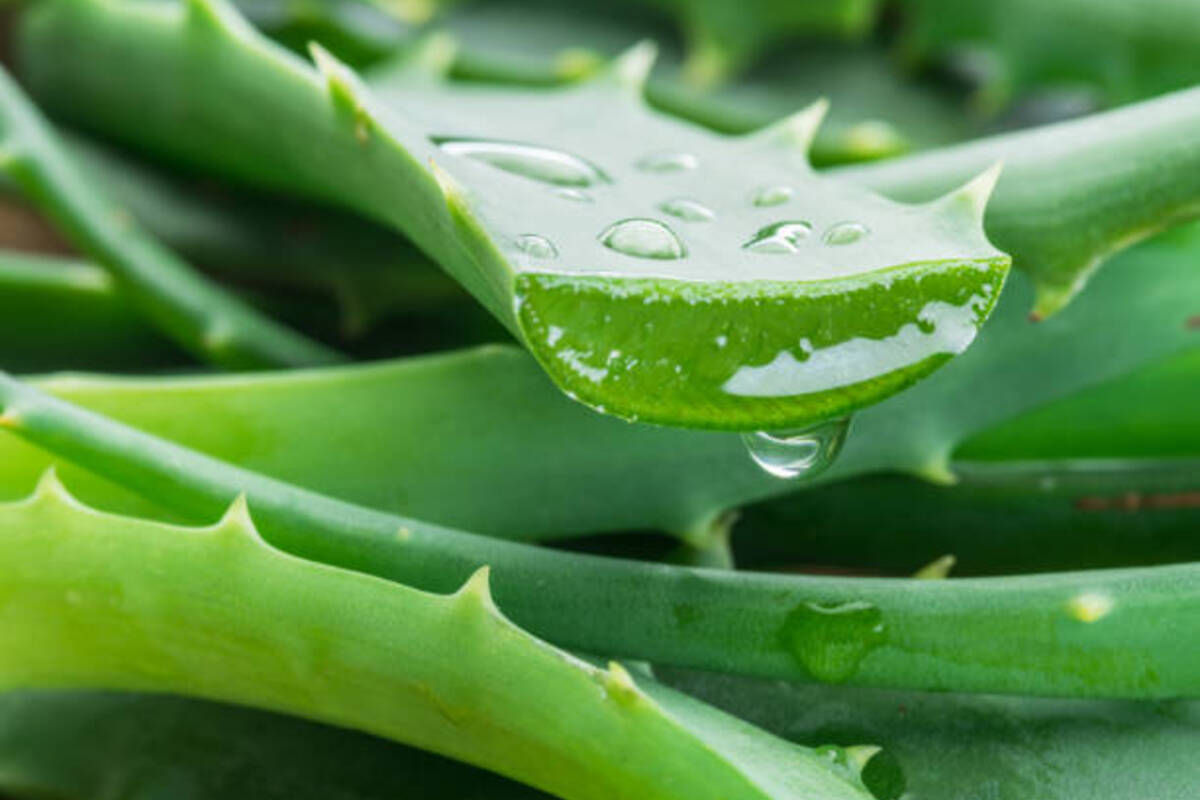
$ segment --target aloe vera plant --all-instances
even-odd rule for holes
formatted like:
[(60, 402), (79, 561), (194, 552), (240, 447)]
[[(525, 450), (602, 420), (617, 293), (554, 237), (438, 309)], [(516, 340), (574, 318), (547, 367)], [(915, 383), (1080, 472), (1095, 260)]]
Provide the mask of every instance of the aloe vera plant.
[[(7, 798), (315, 796), (769, 798), (1187, 798), (1194, 791), (1200, 597), (1194, 530), (1200, 519), (1200, 431), (1193, 408), (1200, 384), (1197, 93), (1174, 67), (1186, 30), (1125, 84), (1097, 65), (1124, 67), (1150, 25), (1104, 34), (1109, 7), (1069, 36), (1046, 28), (1047, 41), (1089, 49), (1073, 73), (1132, 105), (1081, 119), (961, 141), (990, 127), (1058, 117), (1036, 95), (1056, 75), (1030, 57), (1009, 92), (887, 66), (912, 30), (945, 24), (923, 56), (949, 56), (961, 18), (928, 3), (730, 4), (683, 0), (550, 10), (531, 0), (493, 4), (242, 1), (30, 0), (14, 12), (16, 84), (4, 83), (0, 130), (20, 157), (0, 207), (0, 624), (0, 794)], [(1033, 21), (1069, 14), (1071, 0), (1016, 20), (981, 12), (970, 35), (1012, 57)], [(682, 23), (688, 43), (651, 77), (652, 45), (668, 17)], [(814, 145), (823, 102), (789, 115), (826, 89), (848, 108)], [(230, 312), (241, 320), (223, 357), (202, 334)], [(288, 369), (226, 376), (196, 362)], [(46, 236), (23, 201), (61, 226), (65, 239)], [(56, 119), (106, 141), (53, 129), (22, 93)], [(763, 60), (805, 35), (807, 52)], [(808, 164), (884, 158), (818, 172)], [(315, 363), (383, 355), (376, 364)]]
[[(726, 142), (648, 112), (639, 97), (651, 54), (644, 48), (630, 50), (602, 79), (549, 95), (511, 90), (460, 93), (438, 82), (424, 59), (411, 59), (376, 75), (373, 89), (319, 48), (314, 51), (318, 73), (257, 38), (230, 7), (196, 3), (184, 9), (116, 5), (39, 7), (27, 28), (29, 47), (38, 50), (39, 29), (95, 45), (94, 58), (114, 46), (128, 58), (141, 47), (146, 76), (207, 74), (211, 79), (186, 87), (164, 82), (152, 90), (187, 97), (206, 134), (183, 138), (144, 117), (127, 135), (251, 179), (342, 202), (398, 226), (448, 270), (521, 339), (560, 386), (588, 404), (627, 418), (692, 426), (744, 429), (789, 427), (835, 417), (901, 389), (966, 347), (1002, 287), (1008, 261), (983, 238), (979, 219), (996, 173), (990, 172), (932, 204), (907, 208), (822, 180), (808, 169), (803, 156), (821, 112), (819, 106), (738, 142)], [(260, 93), (305, 144), (322, 140), (343, 165), (334, 181), (314, 163), (265, 162), (255, 151), (269, 143), (246, 140), (229, 149), (211, 136), (226, 125), (219, 98), (241, 83), (240, 92)], [(187, 54), (231, 66), (217, 74), (168, 63)], [(65, 74), (60, 61), (29, 69), (35, 85)], [(586, 152), (605, 139), (628, 144), (599, 163)], [(847, 374), (833, 366), (848, 348), (859, 368)], [(820, 196), (819, 204), (791, 211), (792, 197)], [(688, 369), (682, 361), (698, 346), (711, 353)], [(208, 49), (190, 50), (170, 43), (199, 36)], [(703, 186), (728, 181), (723, 198), (708, 198)], [(596, 119), (612, 129), (588, 130), (580, 119)], [(738, 172), (714, 178), (735, 158)], [(629, 124), (642, 129), (633, 139), (620, 134)], [(85, 94), (99, 102), (102, 87), (92, 86)], [(539, 230), (528, 229), (530, 212), (542, 222)], [(516, 105), (526, 110), (518, 116), (501, 112)], [(887, 313), (861, 315), (871, 304)], [(66, 33), (80, 23), (90, 34)], [(105, 101), (109, 120), (118, 105)]]

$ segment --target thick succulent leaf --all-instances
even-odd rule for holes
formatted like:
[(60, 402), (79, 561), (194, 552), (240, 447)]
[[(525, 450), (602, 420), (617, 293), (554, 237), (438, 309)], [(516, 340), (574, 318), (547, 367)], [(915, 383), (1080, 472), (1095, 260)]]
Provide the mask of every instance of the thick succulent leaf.
[(1194, 753), (1200, 734), (1200, 703), (1189, 701), (1162, 703), (1071, 701), (1030, 698), (887, 692), (760, 682), (721, 676), (662, 670), (659, 674), (669, 682), (797, 742), (878, 740), (886, 749), (865, 768), (864, 779), (880, 800), (976, 800), (1129, 800), (1133, 798), (1188, 800), (1194, 795), (1200, 772)]
[[(902, 206), (814, 175), (803, 156), (819, 113), (811, 110), (754, 136), (731, 141), (650, 112), (639, 95), (649, 53), (635, 48), (598, 81), (548, 92), (499, 88), (474, 90), (442, 84), (422, 59), (377, 77), (378, 90), (367, 89), (351, 70), (317, 49), (318, 73), (257, 36), (230, 8), (200, 0), (184, 8), (96, 2), (46, 2), (31, 10), (23, 39), (28, 78), (43, 91), (55, 86), (56, 107), (143, 144), (247, 178), (347, 204), (402, 228), (520, 337), (561, 387), (591, 405), (625, 417), (689, 426), (745, 429), (792, 426), (838, 416), (902, 389), (966, 347), (999, 291), (1009, 262), (983, 238), (980, 220), (993, 172), (928, 205)], [(147, 84), (141, 87), (35, 57), (61, 37), (70, 41), (76, 67), (96, 59), (124, 64)], [(176, 115), (147, 114), (147, 96), (168, 96), (185, 103), (190, 124), (179, 127)], [(231, 92), (272, 125), (236, 123), (224, 110)], [(130, 103), (142, 110), (137, 125), (124, 124)]]
[(942, 60), (963, 69), (980, 82), (978, 102), (985, 110), (995, 111), (1011, 98), (1030, 91), (1085, 87), (1106, 103), (1129, 102), (1200, 83), (1200, 65), (1194, 55), (1200, 44), (1200, 6), (1190, 0), (1144, 0), (1135, 5), (1115, 0), (1013, 0), (960, 3), (949, 0), (904, 0), (902, 51), (909, 59)]
[(153, 239), (138, 229), (128, 214), (97, 191), (65, 153), (52, 129), (0, 66), (0, 172), (6, 175), (80, 248), (108, 270), (137, 310), (174, 340), (203, 359), (237, 368), (323, 364), (340, 360), (335, 352), (277, 323), (208, 282)]
[(792, 798), (808, 800), (869, 798), (851, 767), (765, 734), (613, 664), (602, 670), (531, 637), (506, 619), (492, 602), (486, 569), (476, 573), (453, 595), (435, 595), (362, 574), (299, 559), (273, 549), (258, 536), (243, 497), (212, 527), (185, 529), (92, 511), (68, 496), (51, 471), (28, 501), (0, 506), (0, 541), (5, 613), (0, 618), (0, 686), (10, 688), (78, 687), (179, 693), (276, 710), (369, 732), (486, 767), (568, 798)]
[(1035, 129), (1000, 135), (905, 158), (837, 170), (835, 174), (865, 184), (894, 197), (910, 200), (929, 199), (985, 165), (1001, 160), (1005, 166), (985, 221), (989, 236), (1013, 256), (1015, 266), (1032, 275), (1038, 287), (1034, 313), (1041, 318), (1060, 309), (1082, 289), (1101, 262), (1115, 252), (1168, 226), (1200, 216), (1200, 89), (1194, 88), (1112, 111)]
[[(737, 564), (748, 569), (836, 569), (905, 576), (947, 554), (954, 557), (953, 575), (1007, 574), (1149, 565), (1200, 561), (1200, 446), (1193, 414), (1176, 416), (1179, 427), (1192, 434), (1193, 448), (1188, 458), (1076, 459), (1069, 448), (1047, 461), (952, 462), (956, 481), (952, 486), (938, 485), (899, 475), (871, 475), (790, 495), (744, 508), (733, 541)], [(1200, 375), (1193, 373), (1191, 401)]]
[[(796, 489), (754, 468), (737, 436), (632, 426), (587, 411), (561, 397), (529, 357), (514, 348), (498, 347), (386, 364), (271, 376), (168, 378), (113, 381), (102, 377), (61, 376), (42, 386), (89, 408), (217, 457), (351, 502), (489, 534), (526, 539), (648, 527), (677, 534), (703, 549), (717, 544), (728, 511), (749, 502)], [(858, 416), (842, 459), (831, 468), (830, 481), (885, 470), (915, 473), (944, 480), (953, 474), (950, 458), (1114, 458), (1186, 456), (1200, 454), (1200, 434), (1190, 402), (1196, 383), (1196, 329), (1189, 327), (1200, 282), (1194, 263), (1200, 242), (1200, 228), (1190, 226), (1132, 249), (1099, 275), (1085, 301), (1036, 326), (1025, 320), (1030, 286), (1018, 276), (973, 350), (904, 396)], [(2, 447), (0, 490), (14, 498), (49, 463), (45, 454), (9, 440)], [(111, 485), (72, 470), (63, 477), (89, 501), (113, 510), (164, 513), (131, 501)], [(1119, 316), (1141, 334), (1132, 338), (1110, 321)], [(983, 433), (1000, 424), (1004, 439)]]
[(167, 505), (197, 514), (221, 506), (238, 493), (248, 494), (267, 537), (292, 553), (437, 592), (456, 586), (481, 566), (493, 566), (497, 595), (507, 612), (520, 624), (560, 646), (687, 666), (762, 675), (890, 687), (1116, 697), (1171, 697), (1195, 694), (1200, 674), (1191, 642), (1200, 623), (1198, 565), (948, 581), (820, 578), (669, 567), (551, 551), (439, 527), (335, 500), (210, 458), (87, 412), (0, 374), (0, 426)]

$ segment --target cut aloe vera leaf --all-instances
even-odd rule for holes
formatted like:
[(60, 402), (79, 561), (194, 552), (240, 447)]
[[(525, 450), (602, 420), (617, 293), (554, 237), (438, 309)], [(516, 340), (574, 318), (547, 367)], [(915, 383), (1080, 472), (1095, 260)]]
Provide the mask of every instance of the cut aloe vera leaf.
[[(927, 205), (903, 206), (816, 176), (803, 158), (820, 110), (812, 109), (758, 134), (730, 141), (648, 111), (639, 94), (650, 52), (634, 49), (600, 80), (562, 90), (470, 89), (446, 84), (420, 59), (377, 75), (374, 90), (318, 48), (319, 73), (263, 39), (224, 5), (197, 0), (186, 8), (95, 1), (88, 3), (45, 3), (30, 10), (23, 36), (27, 78), (40, 89), (78, 85), (72, 115), (158, 150), (247, 179), (344, 203), (403, 229), (519, 336), (561, 387), (587, 404), (627, 418), (684, 426), (748, 430), (793, 427), (843, 415), (904, 388), (966, 348), (1000, 291), (1009, 261), (983, 238), (980, 220), (994, 171)], [(146, 96), (168, 96), (187, 104), (191, 126), (147, 111)], [(142, 86), (73, 68), (94, 59), (126, 64)], [(232, 92), (271, 125), (243, 124), (224, 112)], [(38, 61), (61, 36), (72, 41), (71, 60)], [(136, 100), (140, 124), (125, 125), (122, 109)]]
[(1200, 88), (1193, 88), (1120, 109), (1026, 131), (1000, 135), (926, 153), (873, 164), (840, 168), (834, 173), (894, 197), (911, 200), (929, 199), (986, 164), (1003, 161), (1005, 170), (987, 210), (986, 228), (997, 244), (1012, 254), (1015, 266), (1033, 276), (1038, 290), (1033, 314), (1041, 318), (1060, 310), (1084, 287), (1099, 265), (1111, 254), (1167, 227), (1200, 216)]
[[(609, 531), (652, 529), (675, 534), (696, 547), (708, 547), (722, 533), (731, 508), (796, 489), (753, 466), (737, 436), (633, 426), (590, 412), (562, 397), (527, 354), (507, 346), (373, 365), (277, 375), (119, 379), (76, 375), (52, 377), (39, 385), (85, 407), (239, 465), (362, 505), (498, 536), (527, 540)], [(952, 458), (1168, 458), (1199, 452), (1200, 434), (1190, 402), (1195, 381), (1195, 331), (1188, 327), (1200, 278), (1193, 266), (1200, 230), (1194, 224), (1135, 247), (1098, 276), (1086, 300), (1037, 326), (1025, 320), (1030, 284), (1018, 274), (976, 347), (957, 362), (904, 396), (862, 413), (850, 436), (845, 457), (827, 474), (830, 482), (881, 470), (900, 471), (946, 480), (956, 475)], [(89, 502), (109, 510), (175, 518), (94, 475), (64, 467), (63, 480)], [(49, 463), (46, 453), (9, 440), (0, 451), (0, 493), (18, 497)], [(1143, 334), (1132, 339), (1110, 323), (1119, 313)], [(999, 426), (1002, 436), (972, 436)], [(973, 402), (983, 392), (991, 402)], [(631, 467), (642, 479), (629, 481)]]
[(275, 550), (259, 537), (243, 497), (213, 526), (186, 529), (95, 512), (70, 497), (51, 471), (28, 500), (0, 506), (0, 560), (6, 612), (0, 617), (0, 688), (91, 688), (180, 693), (289, 713), (372, 733), (491, 769), (571, 800), (600, 800), (617, 796), (686, 800), (870, 800), (853, 767), (768, 735), (612, 663), (603, 670), (540, 641), (511, 623), (493, 603), (485, 568), (450, 595), (432, 594), (370, 576), (300, 559)]
[(277, 323), (215, 287), (138, 228), (129, 215), (98, 192), (64, 152), (52, 129), (0, 66), (0, 168), (66, 236), (108, 270), (136, 309), (176, 342), (201, 358), (232, 368), (310, 365), (336, 362), (341, 358), (333, 351)]
[[(528, 355), (514, 347), (496, 347), (386, 363), (289, 374), (121, 379), (81, 375), (54, 376), (39, 385), (74, 402), (173, 441), (295, 484), (374, 508), (497, 536), (528, 540), (610, 531), (650, 529), (675, 534), (698, 548), (708, 546), (725, 530), (730, 509), (797, 488), (754, 467), (736, 435), (632, 425), (589, 412), (560, 394)], [(1200, 426), (1192, 409), (1197, 333), (1189, 324), (1200, 284), (1194, 261), (1200, 249), (1200, 228), (1193, 224), (1134, 247), (1099, 274), (1085, 301), (1038, 325), (1027, 322), (1030, 282), (1018, 273), (972, 351), (903, 396), (861, 413), (850, 434), (845, 456), (826, 474), (829, 482), (884, 470), (952, 480), (959, 458), (1167, 458), (1200, 452)], [(64, 468), (63, 480), (89, 502), (109, 510), (162, 516), (167, 511), (137, 499), (93, 474)], [(10, 440), (0, 450), (0, 493), (18, 497), (49, 463), (46, 453)], [(1132, 337), (1110, 323), (1118, 314), (1141, 335)], [(998, 426), (1004, 435), (982, 433), (976, 450), (971, 437)]]

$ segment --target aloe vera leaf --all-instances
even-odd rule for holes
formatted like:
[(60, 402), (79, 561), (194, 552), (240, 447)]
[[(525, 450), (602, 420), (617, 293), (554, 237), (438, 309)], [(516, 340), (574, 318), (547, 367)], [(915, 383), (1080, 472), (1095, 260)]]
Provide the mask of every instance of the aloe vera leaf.
[[(83, 376), (54, 377), (41, 386), (81, 405), (233, 463), (362, 505), (494, 535), (528, 539), (647, 528), (674, 533), (700, 549), (711, 545), (726, 511), (760, 498), (796, 490), (752, 467), (739, 440), (729, 435), (632, 426), (582, 410), (556, 392), (528, 356), (513, 348), (498, 347), (385, 364), (281, 375), (116, 380)], [(898, 470), (945, 478), (975, 433), (1001, 424), (1010, 432), (1011, 446), (992, 445), (991, 458), (1170, 457), (1197, 453), (1199, 431), (1191, 405), (1196, 334), (1187, 328), (1200, 280), (1193, 266), (1200, 227), (1192, 224), (1123, 253), (1096, 281), (1086, 301), (1037, 326), (1024, 320), (1029, 285), (1018, 276), (973, 351), (905, 396), (859, 416), (842, 459), (831, 470), (831, 481), (882, 470)], [(48, 465), (46, 454), (11, 440), (0, 456), (0, 489), (14, 497)], [(64, 471), (64, 480), (90, 503), (125, 513), (163, 514), (88, 473)], [(1047, 423), (1029, 422), (1035, 432), (1023, 439), (1008, 420), (1030, 409), (1046, 409)], [(1155, 420), (1128, 437), (1116, 430), (1101, 437), (1104, 425), (1117, 429), (1143, 411)], [(1110, 323), (1116, 314), (1143, 334), (1133, 339)], [(1108, 449), (1085, 442), (1095, 433)]]
[(980, 80), (977, 102), (982, 109), (994, 112), (1011, 98), (1030, 91), (1065, 86), (1086, 86), (1106, 103), (1126, 103), (1192, 85), (1200, 81), (1200, 69), (1193, 54), (1200, 45), (1200, 10), (1190, 0), (1146, 0), (1135, 7), (1115, 0), (1019, 0), (1015, 2), (982, 2), (966, 5), (938, 0), (906, 0), (900, 42), (902, 52), (907, 58), (959, 62)]
[[(41, 386), (83, 406), (233, 463), (351, 502), (492, 535), (540, 539), (603, 531), (657, 529), (679, 535), (695, 547), (710, 549), (727, 511), (760, 498), (796, 490), (752, 467), (739, 440), (729, 435), (630, 426), (589, 412), (562, 398), (525, 353), (500, 347), (376, 365), (281, 375), (120, 380), (82, 376), (53, 377)], [(990, 458), (1170, 457), (1197, 453), (1199, 432), (1191, 406), (1195, 333), (1187, 328), (1200, 280), (1193, 266), (1200, 228), (1191, 224), (1132, 249), (1099, 276), (1086, 301), (1037, 326), (1025, 321), (1028, 282), (1017, 278), (972, 352), (896, 401), (859, 415), (843, 459), (833, 465), (831, 481), (882, 470), (900, 470), (945, 479), (975, 433), (1002, 424), (1013, 446), (992, 445)], [(161, 516), (164, 512), (83, 471), (64, 471), (63, 478), (89, 502), (110, 510)], [(47, 466), (47, 454), (10, 440), (0, 456), (0, 490), (15, 497)], [(1048, 423), (1031, 422), (1035, 433), (1022, 438), (1008, 420), (1029, 410), (1046, 409)], [(1127, 437), (1116, 428), (1143, 412), (1156, 421)], [(1142, 335), (1132, 338), (1110, 323), (1117, 314)], [(1107, 447), (1085, 442), (1093, 432)]]
[(210, 285), (153, 240), (141, 233), (123, 210), (104, 199), (76, 169), (45, 122), (4, 71), (0, 73), (0, 167), (77, 246), (107, 268), (136, 307), (179, 344), (199, 356), (227, 366), (248, 367), (329, 363), (338, 359), (333, 352), (277, 324)]
[(641, 677), (634, 679), (619, 663), (602, 670), (539, 641), (506, 619), (492, 601), (484, 568), (451, 595), (434, 595), (377, 578), (293, 557), (274, 549), (259, 537), (243, 497), (214, 526), (188, 529), (94, 512), (70, 497), (51, 471), (29, 500), (0, 507), (5, 609), (0, 628), (5, 658), (0, 667), (0, 684), (9, 688), (92, 688), (179, 693), (266, 708), (369, 732), (483, 766), (566, 798), (869, 798), (853, 771), (820, 755), (778, 740)]
[(1187, 458), (1083, 459), (1058, 458), (1046, 461), (953, 462), (954, 486), (937, 485), (900, 475), (871, 475), (790, 495), (744, 508), (733, 541), (737, 563), (745, 569), (836, 568), (909, 575), (919, 566), (949, 552), (957, 558), (953, 575), (1006, 574), (1135, 566), (1200, 561), (1196, 531), (1200, 523), (1200, 447)]
[(78, 408), (0, 374), (0, 426), (166, 505), (191, 513), (222, 507), (237, 493), (247, 493), (264, 535), (287, 552), (437, 592), (455, 587), (480, 566), (491, 565), (498, 600), (515, 622), (560, 646), (697, 668), (888, 687), (1119, 697), (1171, 697), (1196, 693), (1200, 677), (1190, 640), (1200, 622), (1197, 565), (947, 581), (826, 578), (756, 574), (644, 564), (546, 550), (439, 527), (339, 501), (215, 460)]
[(864, 769), (864, 780), (879, 799), (920, 798), (927, 800), (1030, 800), (1126, 800), (1145, 797), (1166, 800), (1188, 800), (1194, 795), (1200, 772), (1193, 752), (1200, 737), (1200, 704), (1194, 701), (1162, 703), (1070, 700), (900, 692), (810, 686), (659, 669), (663, 680), (797, 742), (878, 741), (885, 749)]
[(105, 692), (38, 690), (0, 694), (0, 791), (14, 800), (117, 800), (186, 800), (212, 798), (267, 800), (373, 800), (417, 795), (422, 800), (548, 800), (549, 796), (522, 784), (435, 755), (356, 732), (263, 711), (176, 696)]
[(839, 168), (836, 176), (857, 181), (897, 198), (912, 200), (932, 197), (982, 165), (1003, 161), (1005, 171), (988, 206), (985, 223), (989, 236), (1013, 256), (1015, 266), (1032, 275), (1038, 288), (1033, 313), (1042, 318), (1059, 310), (1081, 290), (1100, 264), (1113, 253), (1164, 228), (1200, 216), (1200, 88), (1193, 88), (1111, 111), (1040, 128), (999, 135), (935, 151), (872, 164)]
[[(107, 272), (87, 263), (0, 249), (0, 361), (6, 368), (24, 372), (66, 368), (83, 368), (120, 370), (177, 364), (186, 357), (146, 325), (118, 292)], [(65, 324), (47, 325), (49, 319), (62, 319)]]
[(72, 154), (153, 236), (221, 278), (241, 283), (331, 293), (342, 314), (342, 335), (356, 339), (385, 319), (406, 312), (448, 305), (467, 305), (467, 295), (401, 236), (356, 217), (275, 197), (265, 198), (222, 187), (219, 193), (203, 194), (198, 188), (79, 137), (68, 139)]
[[(635, 50), (601, 80), (549, 93), (515, 89), (467, 90), (433, 80), (421, 65), (387, 75), (375, 92), (327, 55), (318, 55), (320, 74), (260, 37), (226, 6), (198, 0), (186, 8), (129, 4), (38, 4), (25, 20), (24, 57), (32, 85), (83, 80), (89, 108), (74, 111), (100, 127), (117, 124), (131, 87), (73, 70), (64, 60), (38, 64), (35, 55), (66, 35), (80, 59), (113, 58), (152, 83), (139, 89), (141, 98), (169, 93), (199, 125), (180, 130), (173, 119), (147, 114), (124, 135), (227, 173), (348, 204), (403, 229), (517, 334), (563, 389), (616, 415), (681, 426), (744, 429), (798, 425), (841, 414), (904, 388), (965, 348), (999, 291), (1009, 262), (982, 237), (980, 219), (992, 171), (932, 204), (908, 208), (824, 182), (808, 170), (802, 154), (817, 116), (811, 110), (761, 134), (731, 142), (653, 114), (639, 98), (647, 51)], [(793, 218), (779, 207), (755, 207), (749, 198), (760, 185), (774, 186), (785, 171), (788, 189), (821, 197), (821, 216), (769, 233), (764, 228)], [(716, 224), (678, 220), (652, 206), (693, 195), (725, 217)], [(230, 91), (260, 98), (247, 103), (264, 114), (282, 114), (271, 127), (237, 124), (221, 110)], [(858, 351), (863, 339), (887, 340), (852, 358), (853, 372), (832, 378), (817, 367)], [(487, 156), (510, 141), (557, 148)], [(586, 193), (593, 203), (556, 195), (555, 182)], [(719, 204), (706, 195), (723, 181), (735, 183)], [(674, 158), (707, 166), (667, 175)], [(805, 281), (796, 281), (790, 254), (805, 260)], [(796, 334), (807, 332), (814, 359)], [(321, 141), (321, 164), (308, 156)]]

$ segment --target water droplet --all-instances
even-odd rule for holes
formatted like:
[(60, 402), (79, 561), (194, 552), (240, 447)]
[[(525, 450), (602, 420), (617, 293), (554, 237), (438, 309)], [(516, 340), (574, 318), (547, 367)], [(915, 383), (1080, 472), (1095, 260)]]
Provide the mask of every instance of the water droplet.
[(868, 230), (865, 225), (855, 222), (841, 222), (830, 227), (826, 232), (823, 240), (826, 245), (847, 245), (857, 242), (867, 234)]
[(542, 259), (548, 259), (557, 257), (558, 253), (553, 243), (545, 237), (535, 234), (522, 234), (515, 239), (516, 246), (523, 252), (532, 257)]
[(594, 202), (593, 198), (588, 194), (577, 189), (565, 188), (555, 190), (555, 194), (560, 198), (577, 202), (590, 203)]
[(660, 152), (645, 156), (637, 161), (635, 165), (641, 171), (657, 173), (669, 173), (693, 170), (698, 167), (698, 160), (694, 155), (680, 152)]
[(790, 254), (798, 252), (798, 244), (810, 235), (812, 227), (808, 222), (800, 221), (789, 221), (776, 223), (761, 229), (749, 241), (744, 244), (743, 248), (757, 253), (776, 254)]
[(785, 432), (756, 432), (743, 434), (742, 438), (754, 462), (765, 471), (776, 477), (786, 479), (815, 476), (832, 464), (844, 443), (850, 424), (849, 417), (822, 423), (816, 426), (797, 431)]
[(599, 237), (602, 243), (609, 248), (626, 255), (644, 258), (666, 260), (683, 258), (686, 254), (685, 248), (677, 236), (665, 225), (655, 220), (640, 218), (632, 218), (617, 222), (604, 230)]
[(445, 137), (431, 137), (432, 141), (447, 153), (477, 160), (507, 172), (557, 186), (576, 187), (586, 187), (609, 181), (608, 177), (596, 166), (577, 156), (564, 152), (538, 146), (499, 141)]
[(853, 676), (866, 656), (886, 641), (886, 629), (881, 609), (865, 600), (836, 604), (806, 601), (797, 606), (787, 618), (781, 631), (784, 644), (798, 661), (813, 678), (828, 683), (844, 682)]
[(662, 202), (659, 207), (663, 212), (680, 219), (692, 222), (712, 221), (715, 215), (713, 211), (699, 202), (683, 198), (676, 198)]
[(763, 207), (768, 207), (780, 205), (790, 200), (793, 195), (793, 191), (791, 187), (783, 186), (765, 186), (757, 189), (752, 196), (752, 202), (754, 206)]

